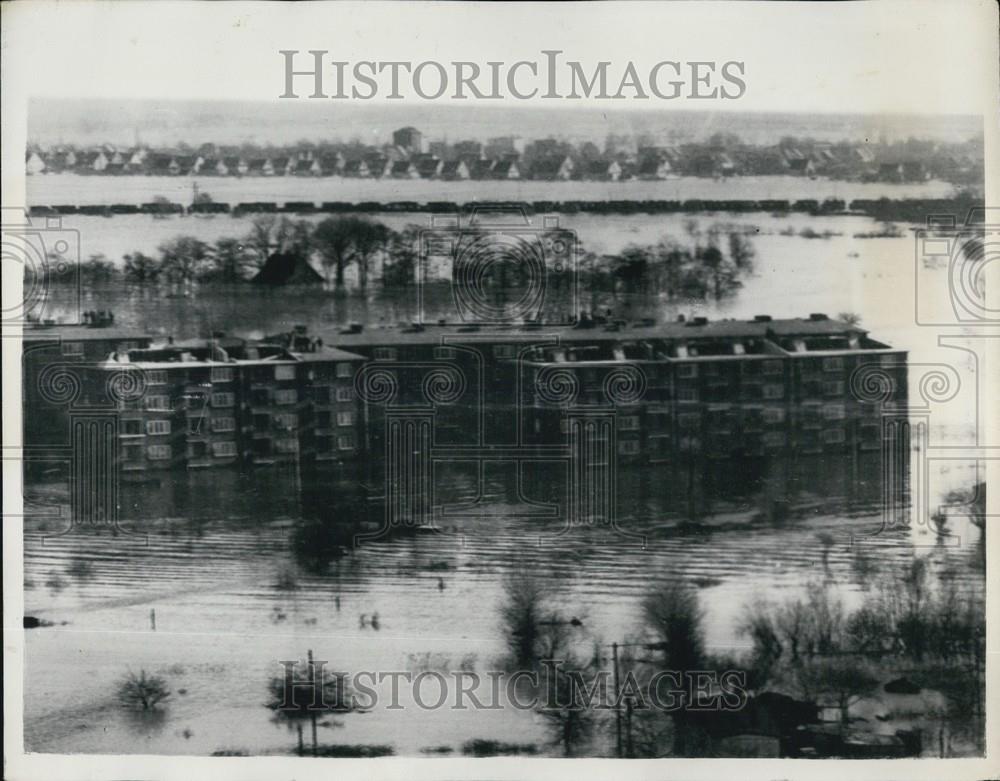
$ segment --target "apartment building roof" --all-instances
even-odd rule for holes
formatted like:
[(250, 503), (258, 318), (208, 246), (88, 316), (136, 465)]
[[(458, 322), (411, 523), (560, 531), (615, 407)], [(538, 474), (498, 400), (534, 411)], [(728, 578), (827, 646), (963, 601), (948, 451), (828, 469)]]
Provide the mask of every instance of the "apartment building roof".
[(534, 324), (486, 325), (479, 327), (458, 323), (437, 323), (403, 327), (398, 326), (352, 329), (323, 333), (323, 340), (347, 349), (366, 347), (419, 344), (442, 344), (465, 341), (530, 341), (548, 337), (558, 338), (560, 342), (624, 341), (657, 339), (680, 341), (722, 339), (773, 339), (865, 336), (868, 331), (855, 325), (817, 315), (804, 318), (737, 320), (711, 320), (696, 318), (682, 322), (653, 323), (649, 321), (613, 324), (594, 322), (588, 326), (547, 326)]
[(104, 361), (97, 364), (98, 368), (111, 370), (129, 368), (156, 370), (204, 367), (256, 366), (263, 365), (349, 361), (364, 361), (363, 356), (332, 347), (324, 347), (311, 352), (293, 352), (279, 345), (251, 342), (229, 337), (215, 340), (192, 340), (114, 354)]

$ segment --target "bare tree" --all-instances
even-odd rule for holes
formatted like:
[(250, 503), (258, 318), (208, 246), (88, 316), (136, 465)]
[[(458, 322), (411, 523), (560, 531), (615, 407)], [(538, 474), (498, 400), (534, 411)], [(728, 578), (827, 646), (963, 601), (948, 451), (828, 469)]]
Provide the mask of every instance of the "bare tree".
[(145, 711), (154, 710), (158, 704), (167, 700), (171, 694), (164, 679), (155, 675), (147, 675), (146, 670), (141, 670), (138, 676), (131, 670), (119, 685), (117, 691), (117, 700), (125, 707), (134, 708), (138, 707)]
[(161, 269), (159, 262), (154, 258), (139, 251), (123, 255), (124, 265), (124, 276), (127, 281), (142, 287), (156, 283), (160, 275)]

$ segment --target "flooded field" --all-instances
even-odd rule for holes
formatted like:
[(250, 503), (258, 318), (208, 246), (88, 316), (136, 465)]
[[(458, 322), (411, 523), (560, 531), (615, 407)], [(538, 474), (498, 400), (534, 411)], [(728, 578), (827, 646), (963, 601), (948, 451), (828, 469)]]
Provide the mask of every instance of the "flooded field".
[(854, 182), (786, 176), (725, 178), (719, 179), (686, 177), (659, 181), (598, 182), (494, 181), (456, 181), (287, 177), (174, 177), (55, 174), (27, 177), (27, 204), (32, 205), (72, 205), (149, 202), (159, 195), (177, 203), (190, 204), (194, 188), (220, 202), (297, 201), (419, 201), (645, 200), (728, 199), (814, 199), (935, 198), (952, 196), (956, 188), (948, 182), (935, 181), (904, 184)]
[[(580, 644), (620, 642), (638, 629), (641, 597), (651, 583), (681, 579), (697, 585), (706, 613), (706, 644), (715, 652), (747, 650), (736, 629), (751, 601), (799, 595), (808, 584), (832, 583), (850, 606), (873, 584), (861, 563), (875, 561), (880, 572), (914, 552), (930, 557), (936, 575), (979, 589), (980, 532), (958, 517), (949, 529), (956, 537), (943, 542), (925, 529), (883, 531), (873, 501), (878, 497), (874, 463), (857, 487), (842, 462), (792, 468), (798, 479), (784, 485), (795, 509), (786, 525), (760, 521), (760, 511), (776, 494), (766, 478), (744, 480), (704, 510), (702, 534), (682, 528), (684, 494), (659, 472), (628, 475), (621, 493), (637, 500), (622, 508), (622, 530), (646, 536), (646, 545), (603, 528), (573, 528), (516, 518), (499, 479), (490, 483), (491, 512), (486, 519), (457, 525), (438, 535), (366, 542), (346, 555), (323, 555), (330, 528), (358, 530), (357, 483), (334, 476), (265, 471), (246, 478), (230, 472), (199, 473), (175, 484), (123, 486), (122, 527), (136, 536), (77, 529), (58, 537), (66, 498), (57, 482), (28, 488), (34, 506), (26, 537), (26, 613), (53, 624), (27, 633), (26, 733), (31, 751), (203, 754), (227, 750), (288, 754), (296, 738), (265, 706), (268, 679), (280, 673), (277, 660), (303, 660), (307, 649), (339, 670), (499, 670), (505, 648), (498, 612), (506, 574), (520, 569), (543, 573), (549, 595), (583, 624)], [(431, 746), (459, 746), (475, 737), (544, 744), (545, 723), (531, 711), (478, 712), (474, 718), (446, 708), (426, 711), (411, 707), (347, 715), (321, 727), (320, 743), (391, 744), (396, 753), (413, 755)], [(122, 661), (166, 678), (175, 694), (157, 720), (139, 718), (117, 706), (111, 693), (125, 671)], [(474, 499), (474, 480), (457, 469), (445, 497), (453, 501)], [(820, 543), (826, 533), (835, 541), (828, 547)]]

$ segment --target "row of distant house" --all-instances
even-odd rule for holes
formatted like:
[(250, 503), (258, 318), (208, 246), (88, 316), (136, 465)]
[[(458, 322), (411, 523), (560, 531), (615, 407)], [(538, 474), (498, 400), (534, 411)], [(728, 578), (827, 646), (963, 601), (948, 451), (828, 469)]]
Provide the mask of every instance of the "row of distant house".
[(485, 145), (472, 141), (424, 144), (417, 130), (406, 128), (394, 134), (394, 143), (381, 146), (310, 144), (276, 150), (250, 147), (229, 148), (206, 144), (196, 150), (154, 150), (143, 147), (121, 149), (110, 146), (84, 150), (70, 147), (29, 148), (25, 157), (28, 174), (71, 172), (85, 174), (179, 176), (279, 176), (465, 180), (657, 180), (681, 176), (712, 177), (785, 175), (916, 183), (933, 177), (949, 181), (975, 181), (982, 173), (982, 160), (964, 145), (940, 146), (907, 155), (891, 147), (858, 143), (805, 142), (758, 146), (736, 143), (686, 143), (672, 146), (638, 145), (627, 150), (609, 145), (602, 154), (593, 143), (575, 144), (546, 138), (527, 145), (493, 139)]
[(511, 156), (503, 159), (473, 158), (446, 160), (427, 154), (412, 155), (403, 159), (379, 153), (349, 160), (340, 152), (327, 155), (303, 154), (292, 156), (249, 158), (242, 156), (207, 157), (199, 154), (178, 154), (151, 152), (78, 152), (68, 150), (47, 155), (39, 151), (29, 151), (26, 160), (28, 174), (68, 172), (85, 174), (179, 176), (279, 176), (417, 179), (468, 180), (511, 180), (528, 179), (565, 180), (586, 178), (614, 181), (627, 177), (650, 174), (649, 178), (668, 178), (674, 171), (666, 159), (638, 169), (624, 166), (616, 160), (575, 162), (569, 155), (539, 160), (528, 166)]

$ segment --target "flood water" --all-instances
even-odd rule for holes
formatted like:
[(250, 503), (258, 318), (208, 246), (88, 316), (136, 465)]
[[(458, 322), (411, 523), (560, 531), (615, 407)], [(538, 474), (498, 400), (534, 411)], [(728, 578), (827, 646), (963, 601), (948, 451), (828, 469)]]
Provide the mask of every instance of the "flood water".
[(950, 183), (939, 181), (907, 183), (855, 182), (788, 176), (754, 176), (720, 179), (685, 177), (656, 181), (595, 182), (497, 181), (459, 181), (291, 177), (110, 176), (67, 174), (44, 174), (27, 178), (27, 202), (32, 205), (72, 205), (149, 202), (159, 195), (177, 203), (190, 203), (194, 188), (220, 202), (235, 203), (261, 201), (382, 201), (458, 201), (612, 200), (759, 199), (804, 199), (929, 198), (948, 197), (957, 189)]
[[(457, 466), (441, 479), (442, 501), (461, 504), (483, 496), (479, 512), (452, 521), (440, 535), (376, 539), (336, 556), (337, 542), (358, 532), (361, 519), (379, 519), (380, 508), (355, 475), (282, 470), (194, 473), (156, 483), (122, 485), (120, 515), (126, 535), (82, 529), (59, 535), (69, 511), (65, 483), (54, 476), (26, 485), (25, 611), (53, 625), (26, 632), (26, 733), (29, 751), (194, 754), (230, 751), (289, 753), (297, 736), (265, 707), (268, 679), (279, 674), (278, 660), (304, 660), (307, 649), (340, 670), (495, 669), (505, 650), (498, 614), (506, 574), (523, 568), (543, 577), (554, 605), (583, 622), (581, 644), (620, 642), (639, 629), (639, 599), (652, 582), (683, 578), (698, 586), (711, 650), (740, 650), (745, 642), (736, 630), (743, 607), (756, 598), (783, 599), (818, 581), (830, 582), (854, 605), (869, 585), (855, 563), (862, 548), (886, 567), (916, 552), (930, 557), (934, 568), (971, 589), (982, 588), (980, 531), (957, 516), (949, 528), (954, 536), (943, 542), (923, 525), (880, 532), (878, 463), (816, 460), (792, 464), (720, 465), (695, 475), (638, 467), (620, 476), (618, 517), (623, 534), (601, 527), (575, 527), (567, 532), (561, 520), (526, 518), (510, 491), (510, 475), (487, 474), (484, 486)], [(946, 269), (922, 267), (909, 232), (895, 238), (855, 238), (879, 227), (870, 219), (713, 215), (696, 218), (706, 228), (715, 221), (755, 229), (758, 270), (736, 298), (717, 305), (684, 305), (683, 312), (713, 317), (800, 316), (813, 312), (856, 312), (875, 338), (910, 351), (912, 387), (927, 364), (946, 364), (958, 378), (955, 396), (930, 411), (930, 445), (969, 443), (975, 435), (975, 366), (967, 352), (938, 345), (938, 331), (914, 324), (914, 273), (946, 288)], [(122, 323), (186, 337), (217, 330), (266, 333), (300, 322), (316, 327), (358, 319), (373, 323), (406, 318), (377, 300), (337, 299), (322, 291), (290, 297), (245, 286), (236, 291), (205, 290), (190, 298), (101, 290), (86, 291), (83, 308), (113, 308)], [(430, 711), (410, 707), (346, 715), (320, 724), (320, 743), (389, 744), (399, 755), (482, 737), (543, 745), (546, 725), (532, 711)], [(248, 224), (235, 218), (154, 220), (145, 217), (65, 218), (80, 233), (84, 255), (99, 251), (116, 260), (127, 250), (152, 251), (161, 240), (181, 232), (212, 238), (239, 234)], [(576, 216), (566, 221), (589, 250), (608, 252), (684, 232), (684, 216)], [(163, 675), (174, 693), (158, 719), (135, 718), (114, 701), (114, 686), (129, 668)], [(968, 488), (977, 481), (976, 462), (950, 461), (931, 465), (931, 494), (938, 502), (949, 488)], [(786, 500), (792, 509), (786, 522), (774, 523), (768, 508)], [(72, 306), (65, 291), (54, 290), (50, 304), (66, 312)], [(398, 215), (386, 220), (396, 227), (427, 216)], [(826, 532), (836, 540), (825, 558), (818, 537)], [(826, 239), (804, 238), (805, 227), (832, 234)], [(664, 318), (678, 312), (655, 302)]]
[[(26, 612), (54, 625), (27, 632), (26, 732), (29, 750), (71, 752), (210, 753), (222, 750), (285, 754), (295, 748), (295, 736), (266, 709), (268, 679), (279, 674), (278, 660), (304, 660), (307, 650), (343, 671), (498, 670), (506, 648), (498, 614), (506, 574), (524, 569), (542, 577), (554, 605), (583, 622), (582, 644), (620, 642), (640, 629), (640, 598), (653, 582), (682, 578), (697, 586), (706, 614), (706, 640), (712, 652), (746, 650), (736, 630), (745, 607), (756, 599), (782, 600), (817, 582), (833, 583), (851, 606), (868, 584), (856, 563), (860, 552), (888, 568), (916, 550), (931, 557), (935, 570), (977, 589), (978, 530), (956, 517), (947, 543), (925, 530), (883, 530), (878, 510), (877, 464), (864, 465), (855, 484), (849, 464), (819, 460), (809, 465), (773, 465), (741, 480), (700, 475), (699, 534), (682, 525), (689, 504), (683, 475), (665, 475), (665, 467), (625, 474), (619, 492), (621, 532), (520, 517), (503, 474), (486, 479), (487, 512), (446, 524), (440, 534), (366, 541), (338, 556), (332, 540), (352, 539), (367, 511), (354, 479), (285, 471), (196, 473), (182, 481), (122, 486), (121, 534), (76, 528), (62, 535), (56, 509), (66, 513), (64, 489), (56, 482), (32, 486), (27, 496), (35, 501), (26, 539)], [(547, 738), (543, 723), (529, 711), (481, 711), (473, 717), (448, 709), (422, 710), (412, 707), (337, 717), (341, 726), (321, 726), (320, 743), (390, 744), (400, 755), (480, 737), (541, 744)], [(144, 720), (122, 710), (111, 696), (126, 668), (152, 671), (167, 678), (174, 693), (160, 720)], [(442, 483), (442, 502), (471, 502), (478, 494), (475, 478), (456, 467)], [(771, 523), (766, 509), (783, 497), (793, 508), (787, 522)], [(817, 538), (825, 532), (836, 541), (825, 558)], [(379, 615), (379, 629), (361, 625), (361, 616)]]

